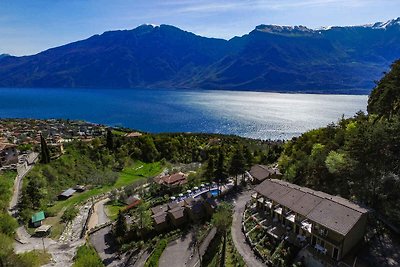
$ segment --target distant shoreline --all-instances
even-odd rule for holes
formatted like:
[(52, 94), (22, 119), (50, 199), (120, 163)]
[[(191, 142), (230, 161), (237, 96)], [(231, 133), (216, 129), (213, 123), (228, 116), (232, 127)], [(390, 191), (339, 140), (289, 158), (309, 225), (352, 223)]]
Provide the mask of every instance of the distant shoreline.
[(213, 89), (191, 88), (180, 88), (146, 87), (122, 88), (113, 88), (101, 87), (97, 88), (93, 87), (60, 87), (56, 88), (52, 87), (0, 87), (0, 90), (13, 89), (17, 90), (20, 89), (29, 89), (36, 90), (40, 89), (51, 90), (103, 90), (107, 91), (116, 90), (125, 90), (129, 91), (142, 90), (158, 90), (179, 91), (208, 92), (212, 91), (219, 92), (217, 91), (236, 92), (245, 92), (266, 93), (289, 94), (302, 94), (325, 95), (361, 95), (369, 95), (372, 89), (348, 89), (326, 90), (313, 89), (305, 90), (286, 90), (264, 89)]

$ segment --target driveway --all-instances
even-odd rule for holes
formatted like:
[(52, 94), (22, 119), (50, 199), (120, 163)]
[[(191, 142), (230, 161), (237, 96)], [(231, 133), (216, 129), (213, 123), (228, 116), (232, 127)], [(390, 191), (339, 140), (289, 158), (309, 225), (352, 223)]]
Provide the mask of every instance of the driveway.
[(252, 191), (244, 191), (234, 202), (234, 212), (232, 226), (231, 228), (232, 238), (236, 248), (240, 254), (243, 258), (247, 266), (256, 267), (265, 267), (266, 265), (258, 259), (255, 255), (253, 251), (246, 241), (246, 240), (241, 228), (242, 218), (246, 203), (250, 201), (251, 197)]

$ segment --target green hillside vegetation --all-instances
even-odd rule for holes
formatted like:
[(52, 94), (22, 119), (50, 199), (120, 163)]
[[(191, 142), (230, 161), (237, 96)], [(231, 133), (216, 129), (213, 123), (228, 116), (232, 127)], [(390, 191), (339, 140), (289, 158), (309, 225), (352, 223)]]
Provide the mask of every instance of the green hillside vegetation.
[[(125, 187), (135, 183), (140, 180), (145, 180), (159, 174), (167, 164), (199, 162), (205, 162), (211, 157), (215, 159), (220, 154), (226, 159), (224, 164), (228, 165), (230, 159), (235, 151), (240, 148), (246, 156), (248, 167), (254, 162), (271, 163), (277, 159), (281, 151), (280, 143), (246, 139), (234, 136), (228, 136), (204, 134), (145, 134), (139, 137), (131, 138), (126, 137), (121, 133), (124, 129), (116, 131), (108, 131), (106, 137), (96, 138), (89, 142), (74, 141), (65, 145), (65, 154), (60, 157), (49, 162), (37, 164), (24, 180), (22, 198), (20, 205), (22, 210), (20, 214), (23, 221), (28, 222), (32, 214), (37, 211), (42, 210), (46, 211), (46, 217), (53, 217), (49, 223), (59, 232), (63, 229), (53, 222), (65, 219), (71, 220), (75, 213), (70, 213), (63, 216), (62, 212), (68, 212), (75, 206), (97, 195), (110, 191), (115, 188)], [(66, 200), (58, 201), (57, 196), (65, 190), (78, 184), (85, 185), (89, 189), (82, 193), (78, 193)]]
[(400, 94), (400, 60), (393, 64), (392, 69), (377, 85), (370, 97), (368, 107), (369, 115), (360, 112), (351, 119), (342, 119), (337, 123), (323, 128), (310, 131), (286, 144), (279, 160), (280, 166), (284, 172), (286, 179), (297, 184), (303, 185), (332, 194), (341, 196), (367, 205), (399, 228), (400, 224), (400, 208), (399, 204), (400, 194), (400, 116), (399, 112)]
[(78, 248), (77, 253), (74, 259), (74, 264), (71, 266), (76, 267), (100, 267), (104, 266), (104, 265), (101, 260), (96, 251), (92, 246), (86, 244)]
[(0, 217), (0, 266), (5, 267), (12, 267), (16, 266), (23, 267), (34, 267), (43, 265), (48, 263), (50, 259), (50, 255), (49, 254), (37, 251), (28, 252), (20, 254), (15, 254), (13, 248), (15, 232), (18, 225), (17, 221), (11, 216), (8, 213), (9, 202), (11, 198), (12, 194), (14, 180), (16, 176), (16, 171), (8, 171), (6, 172), (0, 172), (0, 208), (1, 212)]
[(383, 116), (389, 118), (400, 115), (400, 60), (399, 60), (392, 64), (392, 70), (384, 76), (371, 93), (368, 103), (368, 112), (371, 114), (375, 114), (381, 117)]

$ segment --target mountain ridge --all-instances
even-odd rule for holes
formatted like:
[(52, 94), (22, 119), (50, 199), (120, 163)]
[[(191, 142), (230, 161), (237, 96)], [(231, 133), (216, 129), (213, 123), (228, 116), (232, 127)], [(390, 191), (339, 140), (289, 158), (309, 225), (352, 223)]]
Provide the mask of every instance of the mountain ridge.
[(10, 56), (0, 57), (0, 87), (52, 87), (149, 88), (159, 87), (170, 88), (222, 89), (237, 90), (316, 92), (368, 93), (374, 87), (374, 81), (380, 78), (383, 72), (387, 70), (393, 61), (400, 57), (400, 18), (383, 23), (376, 23), (366, 26), (332, 27), (328, 29), (310, 29), (304, 26), (259, 25), (246, 35), (234, 37), (228, 40), (215, 38), (203, 37), (170, 25), (153, 25), (143, 24), (132, 30), (109, 31), (81, 40), (46, 50), (34, 55), (20, 57)]

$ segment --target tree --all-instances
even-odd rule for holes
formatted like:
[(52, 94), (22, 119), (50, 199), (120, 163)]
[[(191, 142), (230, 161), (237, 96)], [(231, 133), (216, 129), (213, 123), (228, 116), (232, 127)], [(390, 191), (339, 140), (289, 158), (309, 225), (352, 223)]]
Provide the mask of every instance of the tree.
[(222, 150), (223, 149), (219, 149), (219, 153), (216, 167), (215, 172), (215, 178), (219, 181), (224, 180), (227, 178), (227, 174), (225, 166), (225, 156)]
[[(222, 181), (226, 180), (228, 176), (226, 170), (224, 163), (225, 157), (225, 156), (223, 153), (221, 147), (219, 150), (219, 154), (215, 171), (214, 173), (215, 173), (214, 175), (216, 179), (218, 184), (218, 189), (221, 182)], [(221, 190), (218, 190), (218, 196)]]
[(139, 236), (143, 237), (146, 233), (152, 229), (152, 222), (151, 213), (149, 209), (150, 205), (147, 202), (141, 201), (139, 205), (137, 207), (137, 213), (139, 217), (139, 225), (138, 223)]
[(226, 242), (226, 238), (228, 230), (232, 222), (232, 207), (228, 204), (224, 202), (222, 202), (217, 208), (216, 212), (213, 214), (212, 221), (213, 225), (217, 228), (218, 233), (222, 235), (223, 239), (223, 246), (221, 258), (220, 267), (225, 266), (225, 261), (224, 263), (225, 258)]
[(109, 129), (107, 130), (106, 139), (106, 146), (111, 152), (114, 148), (114, 144), (113, 135), (111, 129)]
[(229, 174), (235, 177), (235, 186), (237, 186), (238, 182), (237, 182), (239, 173), (240, 174), (243, 174), (245, 171), (245, 161), (242, 150), (241, 148), (237, 148), (234, 154), (231, 159), (230, 164), (229, 170)]
[(209, 156), (207, 164), (207, 167), (204, 174), (205, 178), (211, 183), (213, 182), (215, 176), (214, 175), (215, 168), (214, 167), (214, 160), (212, 156)]
[(48, 164), (50, 161), (50, 154), (45, 138), (40, 133), (41, 147), (41, 163), (46, 164)]
[(24, 193), (26, 197), (24, 200), (28, 206), (33, 208), (35, 209), (39, 208), (41, 204), (41, 200), (45, 197), (46, 193), (45, 188), (46, 188), (44, 179), (40, 177), (31, 177), (28, 183)]
[(126, 234), (128, 229), (126, 221), (124, 214), (120, 211), (118, 214), (117, 220), (114, 227), (114, 236), (115, 236), (118, 243), (121, 244), (123, 239)]

